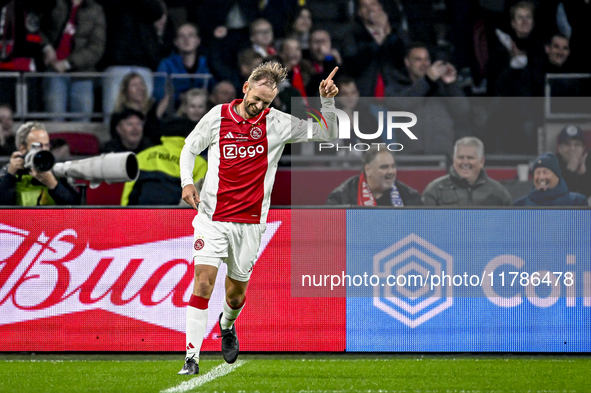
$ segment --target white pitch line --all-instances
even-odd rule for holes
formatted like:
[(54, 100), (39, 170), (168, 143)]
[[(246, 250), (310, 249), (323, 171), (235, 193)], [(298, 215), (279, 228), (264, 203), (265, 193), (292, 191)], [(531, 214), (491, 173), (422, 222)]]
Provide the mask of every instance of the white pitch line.
[(224, 363), (216, 367), (207, 373), (203, 375), (184, 382), (174, 387), (161, 391), (161, 393), (180, 393), (189, 391), (230, 373), (247, 362), (244, 360), (238, 360), (232, 364)]

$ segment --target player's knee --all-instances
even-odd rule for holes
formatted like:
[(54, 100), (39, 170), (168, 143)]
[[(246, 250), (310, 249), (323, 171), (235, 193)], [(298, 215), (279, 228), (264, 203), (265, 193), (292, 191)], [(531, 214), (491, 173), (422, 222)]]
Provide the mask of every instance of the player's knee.
[(231, 298), (226, 298), (227, 302), (230, 307), (235, 309), (240, 307), (244, 304), (245, 296), (246, 295), (236, 295)]
[(196, 296), (208, 298), (210, 297), (212, 292), (213, 292), (213, 284), (208, 281), (199, 281), (195, 283), (194, 289), (194, 293)]

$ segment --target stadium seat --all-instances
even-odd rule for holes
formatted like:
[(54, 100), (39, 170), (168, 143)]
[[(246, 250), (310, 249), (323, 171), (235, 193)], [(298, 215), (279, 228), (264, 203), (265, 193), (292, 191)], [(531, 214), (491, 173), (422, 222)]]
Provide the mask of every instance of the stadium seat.
[(62, 139), (66, 141), (70, 147), (70, 153), (73, 155), (82, 155), (87, 156), (99, 154), (100, 148), (100, 143), (99, 139), (95, 134), (79, 132), (54, 132), (50, 133), (50, 140), (58, 139)]
[(125, 183), (119, 183), (107, 184), (103, 182), (97, 188), (93, 189), (89, 187), (86, 191), (86, 204), (90, 206), (119, 206), (121, 203), (121, 197)]

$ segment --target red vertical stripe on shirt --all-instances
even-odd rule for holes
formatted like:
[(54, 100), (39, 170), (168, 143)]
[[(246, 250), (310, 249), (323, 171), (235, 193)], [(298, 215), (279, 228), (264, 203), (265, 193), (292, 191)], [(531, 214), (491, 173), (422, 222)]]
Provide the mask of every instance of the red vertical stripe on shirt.
[(264, 196), (264, 181), (268, 168), (268, 146), (266, 126), (266, 112), (261, 116), (251, 120), (252, 123), (243, 119), (233, 111), (232, 106), (240, 102), (238, 100), (230, 104), (223, 105), (219, 137), (220, 157), (217, 202), (215, 211), (212, 217), (213, 221), (221, 221), (245, 223), (260, 223)]

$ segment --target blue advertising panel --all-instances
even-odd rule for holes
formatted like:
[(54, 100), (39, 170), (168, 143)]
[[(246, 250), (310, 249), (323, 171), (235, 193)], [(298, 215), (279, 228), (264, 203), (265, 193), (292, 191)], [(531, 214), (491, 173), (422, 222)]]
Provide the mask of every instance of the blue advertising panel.
[(347, 351), (450, 351), (591, 352), (591, 210), (389, 210), (348, 210), (347, 215), (347, 271), (343, 273), (342, 280), (347, 289)]

